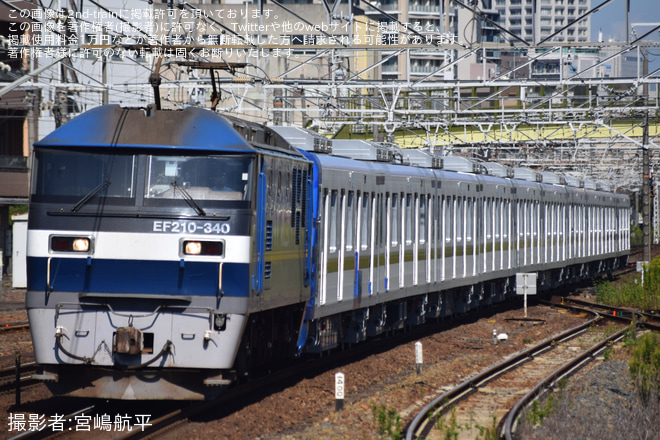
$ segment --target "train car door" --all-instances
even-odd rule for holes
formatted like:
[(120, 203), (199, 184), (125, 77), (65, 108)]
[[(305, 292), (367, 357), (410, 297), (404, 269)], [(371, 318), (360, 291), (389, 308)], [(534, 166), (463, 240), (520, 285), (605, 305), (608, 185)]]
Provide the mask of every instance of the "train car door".
[(360, 274), (357, 281), (360, 286), (361, 296), (365, 297), (373, 294), (374, 272), (375, 251), (372, 247), (374, 230), (373, 225), (374, 218), (371, 214), (371, 208), (372, 206), (370, 193), (361, 193), (358, 197), (357, 205), (358, 209), (356, 245), (357, 264)]
[(319, 296), (319, 304), (334, 303), (337, 299), (337, 295), (339, 291), (338, 275), (339, 261), (339, 253), (338, 233), (339, 194), (337, 190), (331, 190), (325, 189), (323, 195), (323, 223), (321, 253), (321, 266)]

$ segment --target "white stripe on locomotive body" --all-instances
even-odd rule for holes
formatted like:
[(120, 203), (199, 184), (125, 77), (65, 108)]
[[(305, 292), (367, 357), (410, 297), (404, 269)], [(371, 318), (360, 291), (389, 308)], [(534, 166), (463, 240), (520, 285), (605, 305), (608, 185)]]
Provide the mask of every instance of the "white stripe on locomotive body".
[[(251, 253), (251, 240), (249, 236), (220, 235), (196, 235), (176, 234), (88, 231), (76, 230), (30, 230), (28, 234), (27, 255), (31, 257), (84, 258), (89, 255), (93, 258), (103, 259), (157, 261), (178, 261), (182, 259), (189, 261), (212, 261), (238, 263), (250, 263)], [(93, 241), (92, 253), (58, 252), (49, 252), (51, 236), (70, 236), (91, 237)], [(224, 256), (207, 256), (181, 255), (181, 240), (210, 241), (224, 241)]]

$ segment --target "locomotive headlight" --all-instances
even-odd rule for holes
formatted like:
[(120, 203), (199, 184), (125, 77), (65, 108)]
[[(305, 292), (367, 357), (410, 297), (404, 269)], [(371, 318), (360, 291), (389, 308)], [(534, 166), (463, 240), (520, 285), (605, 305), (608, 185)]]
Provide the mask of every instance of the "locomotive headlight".
[(188, 240), (184, 240), (182, 244), (182, 252), (184, 255), (199, 256), (222, 256), (224, 253), (224, 241), (208, 241)]
[(50, 250), (54, 252), (63, 252), (86, 253), (90, 253), (92, 248), (91, 238), (87, 237), (63, 236), (52, 236), (50, 240)]
[(187, 255), (200, 255), (202, 250), (202, 246), (201, 242), (193, 241), (187, 241), (184, 245), (184, 253)]
[(73, 240), (72, 245), (72, 250), (76, 252), (88, 252), (90, 247), (90, 243), (88, 238), (77, 238)]

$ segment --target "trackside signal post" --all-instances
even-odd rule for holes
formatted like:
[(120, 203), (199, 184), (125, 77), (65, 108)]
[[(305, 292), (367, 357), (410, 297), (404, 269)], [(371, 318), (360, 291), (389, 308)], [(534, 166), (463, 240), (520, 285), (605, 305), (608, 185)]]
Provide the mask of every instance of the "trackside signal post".
[(536, 295), (537, 287), (537, 273), (516, 273), (516, 294), (524, 296), (524, 317), (527, 318), (527, 295)]

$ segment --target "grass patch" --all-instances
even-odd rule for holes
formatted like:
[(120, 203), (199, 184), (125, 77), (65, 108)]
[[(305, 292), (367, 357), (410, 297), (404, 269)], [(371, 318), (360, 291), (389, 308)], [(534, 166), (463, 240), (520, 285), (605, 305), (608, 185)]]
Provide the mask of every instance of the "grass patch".
[(605, 281), (596, 284), (596, 297), (597, 301), (603, 304), (622, 307), (634, 307), (645, 310), (655, 310), (660, 309), (660, 258), (655, 258), (649, 264), (644, 266), (643, 278), (644, 282), (642, 286), (641, 277), (636, 277), (629, 281), (624, 281), (615, 283)]

